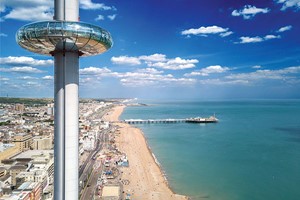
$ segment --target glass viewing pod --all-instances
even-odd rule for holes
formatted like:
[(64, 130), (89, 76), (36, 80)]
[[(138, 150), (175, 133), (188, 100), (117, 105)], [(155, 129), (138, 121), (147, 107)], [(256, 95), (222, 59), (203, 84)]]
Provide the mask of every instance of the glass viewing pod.
[(16, 39), (18, 44), (24, 48), (36, 53), (48, 55), (52, 55), (57, 49), (58, 45), (61, 41), (68, 41), (68, 45), (63, 47), (67, 51), (79, 51), (81, 56), (89, 56), (99, 54), (104, 52), (108, 50), (113, 45), (112, 39), (110, 33), (105, 30), (101, 28), (87, 23), (77, 22), (55, 21), (45, 21), (41, 22), (37, 22), (26, 25), (20, 28), (16, 34)]

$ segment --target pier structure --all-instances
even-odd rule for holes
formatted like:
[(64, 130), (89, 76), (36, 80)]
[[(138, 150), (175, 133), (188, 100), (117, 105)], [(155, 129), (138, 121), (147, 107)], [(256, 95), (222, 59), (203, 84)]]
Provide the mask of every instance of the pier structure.
[(147, 124), (160, 123), (182, 123), (186, 121), (186, 119), (145, 119), (147, 120), (143, 119), (130, 119), (122, 121), (129, 124), (144, 124), (149, 123)]
[(218, 122), (218, 119), (214, 116), (210, 116), (212, 117), (204, 118), (198, 117), (194, 118), (178, 119), (131, 119), (123, 120), (122, 122), (130, 124), (147, 124), (164, 123), (214, 123)]
[(97, 26), (86, 23), (79, 22), (79, 0), (54, 0), (54, 20), (38, 22), (25, 25), (18, 30), (16, 34), (17, 43), (22, 47), (32, 52), (54, 57), (54, 106), (55, 110), (54, 121), (54, 200), (77, 200), (79, 195), (78, 191), (79, 187), (78, 178), (78, 172), (79, 168), (78, 161), (79, 148), (78, 141), (79, 128), (78, 124), (79, 112), (79, 95), (78, 91), (79, 85), (79, 57), (84, 56), (90, 56), (100, 54), (108, 50), (112, 45), (112, 39), (109, 32)]

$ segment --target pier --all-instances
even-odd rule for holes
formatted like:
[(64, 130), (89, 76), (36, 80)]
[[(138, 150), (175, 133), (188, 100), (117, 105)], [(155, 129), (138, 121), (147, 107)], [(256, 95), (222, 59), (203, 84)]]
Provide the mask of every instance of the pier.
[(214, 123), (218, 122), (218, 119), (214, 116), (210, 116), (212, 117), (204, 118), (199, 117), (195, 118), (177, 119), (129, 119), (121, 121), (122, 122), (130, 124), (147, 124), (164, 123)]

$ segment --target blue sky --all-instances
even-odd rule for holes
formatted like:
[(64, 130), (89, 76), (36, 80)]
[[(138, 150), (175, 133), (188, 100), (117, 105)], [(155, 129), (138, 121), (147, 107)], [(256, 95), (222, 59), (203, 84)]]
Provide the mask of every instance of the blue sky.
[[(218, 0), (126, 0), (80, 0), (80, 20), (97, 25), (109, 31), (113, 37), (114, 45), (109, 51), (103, 54), (91, 57), (81, 57), (80, 62), (80, 97), (118, 97), (196, 99), (237, 99), (300, 98), (300, 0), (228, 0), (224, 1)], [(15, 33), (22, 26), (33, 21), (51, 20), (53, 15), (53, 0), (1, 0), (0, 37), (1, 42), (0, 63), (0, 96), (23, 97), (53, 97), (53, 58), (39, 55), (27, 51), (16, 44)]]

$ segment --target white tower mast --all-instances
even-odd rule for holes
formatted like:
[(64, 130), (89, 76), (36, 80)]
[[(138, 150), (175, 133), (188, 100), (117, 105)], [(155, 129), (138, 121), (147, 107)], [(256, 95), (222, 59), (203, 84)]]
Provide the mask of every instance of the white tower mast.
[[(54, 163), (55, 168), (54, 181), (54, 199), (61, 200), (78, 199), (78, 175), (78, 167), (79, 169), (78, 158), (79, 151), (78, 142), (79, 134), (78, 136), (79, 99), (78, 95), (79, 75), (79, 52), (74, 51), (68, 52), (64, 47), (68, 44), (68, 40), (63, 40), (61, 44), (57, 46), (53, 54), (54, 58), (54, 70), (55, 72), (54, 77), (55, 87), (54, 91), (55, 109), (55, 135), (54, 154), (55, 158)], [(78, 0), (55, 0), (55, 4), (54, 11), (55, 11), (54, 20), (61, 21), (72, 21), (77, 22), (79, 18), (79, 4)], [(73, 45), (71, 41), (69, 45)]]
[(55, 10), (54, 21), (45, 21), (28, 24), (20, 28), (16, 34), (17, 43), (22, 47), (33, 52), (46, 55), (52, 55), (54, 58), (54, 100), (55, 105), (54, 134), (55, 138), (54, 151), (54, 200), (74, 200), (78, 199), (79, 177), (78, 171), (79, 167), (78, 162), (79, 151), (78, 146), (78, 139), (79, 128), (78, 124), (79, 110), (79, 99), (78, 95), (79, 79), (79, 57), (95, 55), (105, 52), (112, 46), (112, 39), (109, 33), (101, 28), (90, 24), (79, 22), (79, 0), (55, 0), (54, 12)]

